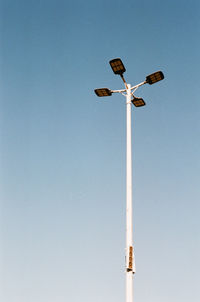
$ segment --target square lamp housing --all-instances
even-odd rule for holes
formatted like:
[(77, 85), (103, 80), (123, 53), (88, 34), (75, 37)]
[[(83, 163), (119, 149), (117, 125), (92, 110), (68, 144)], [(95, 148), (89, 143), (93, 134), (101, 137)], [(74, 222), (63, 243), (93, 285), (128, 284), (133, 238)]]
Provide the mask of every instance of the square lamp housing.
[(164, 74), (160, 71), (158, 71), (154, 73), (147, 76), (146, 78), (146, 82), (151, 85), (159, 81), (164, 79)]
[(126, 70), (120, 58), (115, 58), (117, 59), (114, 59), (109, 62), (112, 69), (115, 74), (117, 74), (122, 75)]
[(97, 96), (100, 97), (111, 96), (112, 94), (112, 92), (107, 88), (99, 88), (101, 89), (96, 89), (94, 90)]
[(146, 105), (146, 104), (142, 98), (138, 98), (134, 97), (132, 100), (132, 104), (133, 103), (135, 107), (141, 107)]

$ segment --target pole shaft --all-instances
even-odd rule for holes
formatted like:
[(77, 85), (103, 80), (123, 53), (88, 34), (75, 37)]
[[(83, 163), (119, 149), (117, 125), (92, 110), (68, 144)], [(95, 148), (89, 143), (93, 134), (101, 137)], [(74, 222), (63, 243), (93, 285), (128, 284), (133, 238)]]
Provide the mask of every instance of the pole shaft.
[(127, 120), (126, 121), (127, 125), (126, 126), (127, 135), (126, 140), (126, 192), (126, 302), (133, 302), (133, 273), (135, 269), (133, 266), (134, 263), (133, 258), (134, 257), (133, 252), (133, 246), (132, 241), (133, 233), (133, 229), (132, 206), (132, 154), (131, 131), (131, 85), (127, 84), (126, 107)]

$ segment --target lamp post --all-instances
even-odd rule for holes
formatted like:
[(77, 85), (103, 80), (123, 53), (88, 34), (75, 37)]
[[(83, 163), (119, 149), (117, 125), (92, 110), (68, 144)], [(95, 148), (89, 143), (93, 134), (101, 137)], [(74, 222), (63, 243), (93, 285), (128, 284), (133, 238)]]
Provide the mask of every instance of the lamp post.
[(126, 70), (120, 58), (112, 60), (109, 62), (114, 73), (120, 75), (125, 85), (125, 89), (117, 90), (111, 90), (107, 88), (102, 88), (94, 90), (97, 96), (100, 97), (110, 96), (114, 93), (120, 93), (126, 97), (126, 302), (133, 302), (133, 275), (136, 271), (135, 266), (134, 252), (133, 241), (133, 224), (132, 201), (132, 154), (131, 131), (131, 104), (134, 104), (135, 107), (140, 107), (145, 105), (144, 99), (135, 97), (134, 92), (141, 86), (145, 84), (153, 84), (165, 78), (161, 70), (147, 76), (145, 81), (138, 84), (132, 87), (131, 85), (126, 83), (123, 74)]

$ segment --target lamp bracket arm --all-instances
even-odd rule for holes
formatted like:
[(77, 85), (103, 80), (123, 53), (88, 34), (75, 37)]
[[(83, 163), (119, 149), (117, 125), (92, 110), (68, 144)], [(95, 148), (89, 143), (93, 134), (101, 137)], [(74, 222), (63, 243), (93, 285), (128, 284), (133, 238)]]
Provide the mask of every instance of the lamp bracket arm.
[(131, 86), (131, 90), (133, 90), (133, 93), (141, 86), (147, 83), (145, 80), (144, 82), (142, 82), (132, 87)]
[(123, 75), (124, 74), (120, 74), (121, 77), (125, 85), (126, 89), (128, 89), (128, 87), (125, 79)]
[(122, 93), (126, 91), (126, 89), (121, 89), (123, 90), (111, 90), (112, 93)]

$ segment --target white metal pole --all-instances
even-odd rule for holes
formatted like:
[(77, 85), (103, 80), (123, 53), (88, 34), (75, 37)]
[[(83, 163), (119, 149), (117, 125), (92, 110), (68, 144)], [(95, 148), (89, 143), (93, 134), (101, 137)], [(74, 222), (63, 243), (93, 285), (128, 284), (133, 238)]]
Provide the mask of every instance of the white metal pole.
[(127, 143), (126, 148), (126, 203), (126, 302), (133, 302), (133, 273), (135, 273), (134, 251), (133, 250), (133, 226), (132, 203), (132, 157), (131, 134), (131, 85), (127, 83), (126, 105), (127, 111), (127, 119), (126, 123), (127, 129), (126, 128), (127, 133), (126, 142)]

